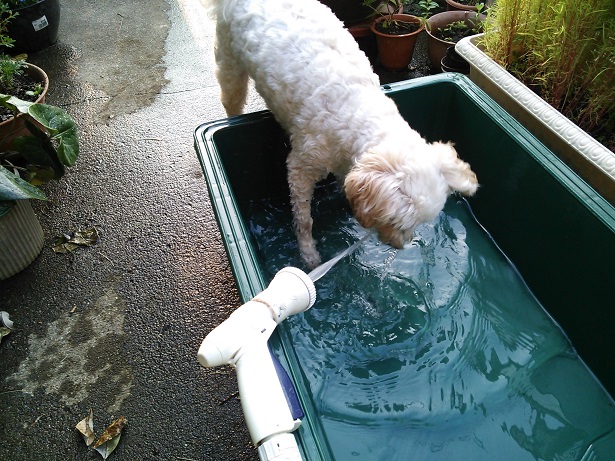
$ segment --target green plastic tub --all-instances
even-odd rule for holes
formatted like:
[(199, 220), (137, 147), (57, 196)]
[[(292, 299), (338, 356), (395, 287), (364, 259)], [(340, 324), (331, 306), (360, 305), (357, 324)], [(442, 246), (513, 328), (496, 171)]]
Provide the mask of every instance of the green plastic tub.
[[(305, 460), (521, 460), (546, 459), (611, 460), (615, 449), (615, 354), (614, 313), (615, 209), (471, 82), (461, 75), (441, 74), (383, 87), (410, 124), (429, 140), (453, 140), (461, 157), (470, 163), (482, 186), (468, 202), (453, 196), (436, 223), (426, 225), (410, 248), (398, 254), (375, 241), (340, 264), (316, 284), (319, 298), (311, 310), (284, 321), (270, 342), (292, 378), (306, 415), (296, 434)], [(196, 148), (205, 174), (212, 203), (241, 296), (245, 301), (266, 287), (276, 270), (288, 264), (302, 268), (292, 233), (285, 162), (290, 142), (271, 114), (267, 111), (204, 124), (195, 131)], [(334, 183), (325, 183), (316, 194), (314, 233), (324, 259), (347, 247), (360, 233)], [(447, 279), (462, 273), (454, 284)], [(378, 276), (369, 275), (377, 265)], [(446, 253), (455, 245), (457, 253)]]

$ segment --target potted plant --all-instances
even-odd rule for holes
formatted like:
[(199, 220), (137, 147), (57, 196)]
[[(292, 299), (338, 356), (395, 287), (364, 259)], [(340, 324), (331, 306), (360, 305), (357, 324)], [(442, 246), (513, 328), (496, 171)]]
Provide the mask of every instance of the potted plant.
[[(21, 57), (13, 58), (7, 55), (0, 54), (0, 93), (13, 95), (21, 99), (38, 103), (43, 103), (49, 87), (49, 81), (46, 73), (38, 67), (22, 60)], [(28, 133), (25, 123), (25, 116), (19, 112), (15, 112), (7, 106), (0, 105), (0, 151), (10, 148), (14, 138)]]
[(441, 0), (438, 1), (434, 0), (410, 0), (404, 7), (404, 12), (419, 17), (423, 18), (425, 20), (432, 15), (446, 10), (445, 3)]
[[(49, 82), (47, 75), (43, 70), (36, 66), (25, 62), (26, 55), (20, 55), (13, 57), (0, 51), (0, 93), (12, 95), (31, 102), (43, 103), (48, 90)], [(15, 113), (9, 107), (0, 106), (0, 152), (10, 147), (13, 138), (27, 133), (24, 122), (24, 118), (19, 112)], [(13, 47), (15, 40), (8, 33), (8, 25), (14, 19), (16, 14), (10, 10), (8, 3), (2, 2), (0, 6), (0, 49), (8, 50)]]
[(25, 101), (10, 95), (0, 94), (0, 105), (22, 114), (29, 135), (14, 138), (10, 148), (0, 153), (0, 280), (7, 278), (23, 269), (33, 261), (40, 252), (43, 244), (43, 233), (28, 201), (30, 199), (46, 200), (46, 195), (36, 186), (64, 176), (65, 166), (73, 166), (79, 153), (77, 129), (73, 119), (62, 109), (55, 106)]
[(377, 17), (370, 26), (372, 31), (376, 36), (380, 63), (385, 69), (396, 71), (406, 69), (410, 62), (415, 48), (419, 33), (424, 29), (423, 21), (418, 17), (408, 14), (398, 13), (403, 7), (407, 0), (395, 0), (385, 4), (389, 7), (383, 9), (374, 7), (375, 0), (364, 0), (364, 4), (374, 8), (374, 12)]
[(427, 19), (427, 25), (426, 29), (428, 36), (428, 56), (432, 70), (438, 72), (441, 70), (441, 63), (446, 54), (448, 48), (454, 46), (457, 41), (466, 36), (470, 36), (478, 34), (482, 32), (486, 16), (481, 14), (482, 6), (479, 6), (479, 10), (475, 12), (467, 11), (447, 11), (433, 15)]
[(8, 10), (12, 10), (12, 17), (8, 23), (7, 32), (10, 37), (14, 40), (14, 50), (17, 52), (34, 52), (39, 51), (55, 43), (58, 37), (60, 18), (60, 0), (3, 0), (2, 3), (6, 5)]
[(338, 19), (342, 21), (347, 29), (357, 42), (360, 48), (367, 56), (372, 64), (375, 64), (377, 57), (377, 46), (375, 37), (370, 27), (373, 15), (375, 10), (382, 12), (395, 7), (396, 2), (390, 2), (387, 0), (374, 0), (370, 6), (362, 0), (318, 0), (323, 4), (331, 9)]
[(471, 65), (471, 78), (530, 131), (609, 201), (615, 204), (615, 47), (612, 40), (615, 35), (615, 3), (611, 0), (525, 0), (498, 0), (491, 9), (490, 16), (484, 35), (462, 40), (457, 46), (457, 50)]

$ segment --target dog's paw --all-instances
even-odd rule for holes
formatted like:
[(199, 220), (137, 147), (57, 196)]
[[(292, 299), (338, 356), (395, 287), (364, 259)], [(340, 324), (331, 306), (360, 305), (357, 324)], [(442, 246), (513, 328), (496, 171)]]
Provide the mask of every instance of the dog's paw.
[(320, 264), (321, 260), (318, 250), (316, 248), (316, 242), (311, 236), (307, 237), (301, 233), (297, 234), (299, 250), (302, 258), (308, 267), (309, 269), (313, 269)]
[(319, 253), (315, 250), (312, 251), (306, 252), (302, 252), (302, 257), (309, 269), (312, 270), (321, 264), (321, 259)]

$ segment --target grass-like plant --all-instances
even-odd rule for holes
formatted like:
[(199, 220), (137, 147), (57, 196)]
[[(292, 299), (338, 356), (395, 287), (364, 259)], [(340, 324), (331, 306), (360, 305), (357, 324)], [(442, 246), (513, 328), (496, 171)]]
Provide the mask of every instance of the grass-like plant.
[(611, 0), (498, 0), (490, 11), (490, 20), (486, 23), (483, 45), (487, 54), (575, 123), (611, 149), (615, 147), (615, 53), (615, 2)]

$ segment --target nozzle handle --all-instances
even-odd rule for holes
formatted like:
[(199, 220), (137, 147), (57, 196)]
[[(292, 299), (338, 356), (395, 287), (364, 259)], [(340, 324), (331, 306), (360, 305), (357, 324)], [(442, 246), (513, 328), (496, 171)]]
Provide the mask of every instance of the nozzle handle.
[(242, 408), (252, 441), (256, 447), (264, 440), (272, 435), (291, 432), (300, 426), (302, 420), (294, 418), (278, 376), (272, 357), (266, 343), (258, 342), (244, 348), (245, 350), (235, 365)]
[(212, 367), (224, 365), (234, 365), (241, 355), (244, 347), (258, 342), (265, 344), (278, 324), (272, 318), (272, 313), (269, 307), (262, 303), (251, 300), (238, 308), (222, 323), (209, 333), (202, 342), (197, 354), (199, 362), (203, 367)]

